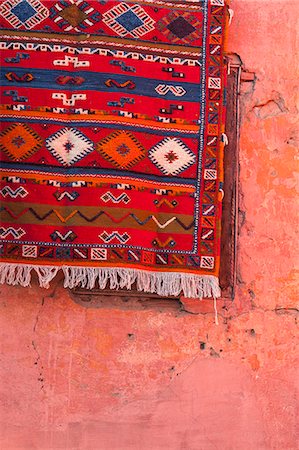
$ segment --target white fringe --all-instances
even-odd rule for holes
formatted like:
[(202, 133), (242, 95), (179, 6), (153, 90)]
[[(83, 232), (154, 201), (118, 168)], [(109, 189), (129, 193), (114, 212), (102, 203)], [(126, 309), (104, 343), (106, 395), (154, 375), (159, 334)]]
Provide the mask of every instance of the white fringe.
[(40, 286), (44, 288), (49, 288), (49, 284), (61, 268), (64, 274), (64, 288), (73, 288), (77, 286), (88, 289), (92, 289), (95, 287), (117, 289), (122, 288), (131, 289), (132, 285), (136, 282), (138, 290), (157, 294), (163, 296), (177, 296), (182, 295), (188, 298), (199, 298), (199, 299), (211, 297), (218, 298), (221, 294), (217, 277), (208, 275), (201, 275), (176, 272), (158, 272), (127, 268), (89, 267), (63, 266), (59, 267), (4, 263), (0, 263), (0, 283), (12, 285), (30, 286), (31, 276), (31, 270), (35, 271), (38, 277)]

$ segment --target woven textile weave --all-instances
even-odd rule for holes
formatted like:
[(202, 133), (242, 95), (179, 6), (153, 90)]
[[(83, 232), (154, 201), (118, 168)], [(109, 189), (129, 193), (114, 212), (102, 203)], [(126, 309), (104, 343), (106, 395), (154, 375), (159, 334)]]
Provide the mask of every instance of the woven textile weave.
[(218, 283), (219, 264), (223, 147), (222, 139), (224, 116), (225, 70), (223, 62), (223, 48), (226, 8), (223, 0), (140, 0), (136, 1), (92, 0), (5, 0), (0, 3), (1, 31), (1, 122), (0, 144), (1, 154), (1, 215), (0, 238), (1, 266), (0, 277), (2, 283), (29, 285), (32, 271), (37, 273), (41, 286), (47, 287), (60, 268), (65, 274), (65, 286), (129, 288), (136, 282), (138, 289), (165, 295), (184, 295), (188, 297), (216, 297), (220, 295)]

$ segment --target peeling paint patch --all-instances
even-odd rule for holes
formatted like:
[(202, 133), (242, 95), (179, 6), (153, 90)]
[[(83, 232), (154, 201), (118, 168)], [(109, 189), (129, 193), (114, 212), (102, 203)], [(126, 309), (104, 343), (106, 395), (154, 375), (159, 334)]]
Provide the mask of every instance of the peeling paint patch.
[(273, 99), (271, 99), (264, 103), (258, 104), (252, 108), (254, 112), (257, 117), (263, 120), (272, 117), (276, 116), (280, 114), (288, 112), (288, 110), (285, 105), (285, 101), (282, 97), (280, 93), (276, 92), (273, 92)]

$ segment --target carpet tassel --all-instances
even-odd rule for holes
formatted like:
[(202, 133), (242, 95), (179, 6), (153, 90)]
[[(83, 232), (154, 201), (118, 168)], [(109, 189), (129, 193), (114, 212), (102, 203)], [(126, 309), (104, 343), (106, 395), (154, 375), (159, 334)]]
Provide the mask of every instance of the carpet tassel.
[[(159, 272), (136, 269), (124, 268), (92, 267), (60, 266), (61, 267), (0, 263), (0, 283), (12, 285), (30, 286), (32, 270), (36, 272), (41, 287), (45, 288), (49, 288), (50, 283), (59, 271), (62, 270), (64, 274), (64, 287), (72, 289), (78, 286), (88, 289), (98, 288), (103, 289), (107, 288), (114, 289), (131, 289), (135, 282), (138, 290), (157, 294), (161, 296), (178, 296), (182, 295), (188, 298), (214, 298), (214, 302), (220, 295), (220, 289), (217, 277), (209, 275), (200, 275), (187, 273), (173, 272)], [(217, 322), (217, 309), (215, 309), (216, 313), (215, 318)]]

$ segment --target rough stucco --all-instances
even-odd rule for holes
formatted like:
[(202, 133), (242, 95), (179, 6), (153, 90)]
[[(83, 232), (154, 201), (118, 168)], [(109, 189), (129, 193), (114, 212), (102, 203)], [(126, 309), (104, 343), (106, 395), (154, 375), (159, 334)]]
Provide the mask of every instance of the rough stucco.
[(37, 288), (1, 287), (1, 435), (3, 449), (162, 450), (202, 450), (297, 449), (296, 351), (296, 291), (294, 266), (296, 262), (296, 166), (295, 153), (298, 146), (295, 98), (297, 83), (294, 67), (296, 17), (297, 1), (278, 0), (274, 1), (235, 0), (230, 3), (235, 13), (230, 30), (229, 50), (240, 55), (246, 71), (255, 73), (255, 82), (244, 82), (241, 89), (240, 186), (241, 192), (237, 295), (234, 303), (219, 303), (220, 323), (218, 327), (214, 324), (213, 308), (210, 302), (203, 302), (198, 309), (199, 315), (182, 312), (176, 303), (161, 308), (152, 303), (151, 308), (144, 308), (115, 299), (100, 305), (93, 303), (83, 306), (74, 302), (58, 283), (48, 291)]

